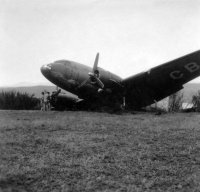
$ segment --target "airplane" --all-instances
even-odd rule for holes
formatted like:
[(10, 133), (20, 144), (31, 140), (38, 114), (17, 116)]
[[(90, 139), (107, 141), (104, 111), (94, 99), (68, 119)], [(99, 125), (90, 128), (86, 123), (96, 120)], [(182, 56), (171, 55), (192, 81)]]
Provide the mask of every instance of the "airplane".
[(93, 68), (70, 60), (59, 60), (52, 63), (43, 65), (41, 68), (41, 73), (51, 82), (57, 86), (67, 91), (65, 94), (58, 92), (57, 97), (65, 98), (68, 102), (78, 103), (84, 101), (89, 105), (93, 103), (99, 104), (101, 106), (105, 105), (113, 107), (118, 107), (123, 106), (127, 108), (137, 110), (157, 102), (182, 89), (184, 84), (199, 76), (200, 74), (200, 50), (194, 52), (176, 59), (152, 68), (148, 70), (132, 76), (123, 79), (117, 75), (103, 69), (98, 66), (99, 57), (99, 53), (97, 53), (94, 63)]

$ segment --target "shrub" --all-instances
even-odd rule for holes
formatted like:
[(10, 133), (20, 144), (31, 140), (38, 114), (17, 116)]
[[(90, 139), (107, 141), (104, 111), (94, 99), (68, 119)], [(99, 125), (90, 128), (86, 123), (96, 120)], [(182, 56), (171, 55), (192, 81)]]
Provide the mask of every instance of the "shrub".
[(0, 94), (0, 109), (10, 109), (21, 110), (26, 109), (24, 110), (36, 109), (39, 105), (39, 99), (34, 97), (34, 95), (30, 95), (26, 93), (22, 93), (13, 91), (4, 92), (3, 90)]

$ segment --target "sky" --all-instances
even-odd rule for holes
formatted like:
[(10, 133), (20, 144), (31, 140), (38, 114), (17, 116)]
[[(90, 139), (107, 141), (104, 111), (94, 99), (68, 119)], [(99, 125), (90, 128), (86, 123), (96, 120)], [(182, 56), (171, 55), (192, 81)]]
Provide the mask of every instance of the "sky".
[[(40, 72), (40, 67), (44, 64), (50, 63), (57, 60), (66, 59), (76, 61), (93, 67), (96, 52), (100, 52), (99, 66), (112, 72), (124, 78), (148, 69), (200, 49), (200, 0), (30, 0), (0, 0), (0, 86), (7, 86), (20, 85), (24, 83), (35, 84), (50, 84)], [(196, 78), (194, 82), (200, 82), (200, 78)]]

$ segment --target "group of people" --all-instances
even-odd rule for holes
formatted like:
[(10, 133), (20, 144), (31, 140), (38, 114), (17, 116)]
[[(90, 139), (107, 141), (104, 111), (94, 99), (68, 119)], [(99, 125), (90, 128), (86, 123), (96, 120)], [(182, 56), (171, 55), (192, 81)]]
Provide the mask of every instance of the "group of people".
[(50, 103), (51, 98), (50, 93), (46, 91), (44, 91), (40, 94), (42, 94), (41, 101), (41, 111), (50, 111), (51, 109), (51, 101)]
[(53, 107), (54, 109), (57, 99), (57, 97), (61, 91), (61, 89), (57, 88), (57, 90), (52, 92), (50, 95), (50, 92), (46, 91), (44, 91), (40, 94), (42, 94), (40, 102), (41, 107), (41, 111), (50, 111)]

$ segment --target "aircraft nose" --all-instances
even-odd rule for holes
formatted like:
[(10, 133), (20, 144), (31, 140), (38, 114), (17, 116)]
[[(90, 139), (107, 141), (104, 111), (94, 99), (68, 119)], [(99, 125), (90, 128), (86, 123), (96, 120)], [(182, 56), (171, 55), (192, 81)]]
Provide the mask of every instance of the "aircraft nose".
[(51, 64), (47, 64), (43, 65), (40, 69), (42, 74), (45, 76), (49, 74), (51, 70)]

